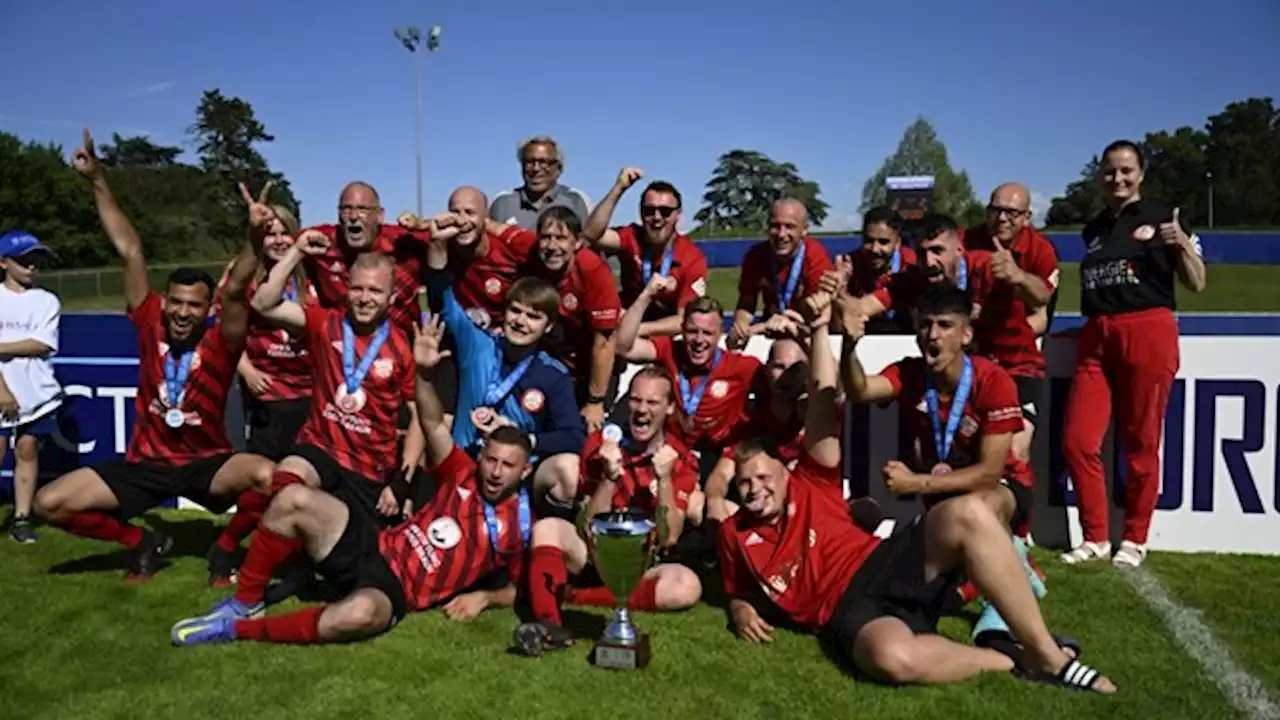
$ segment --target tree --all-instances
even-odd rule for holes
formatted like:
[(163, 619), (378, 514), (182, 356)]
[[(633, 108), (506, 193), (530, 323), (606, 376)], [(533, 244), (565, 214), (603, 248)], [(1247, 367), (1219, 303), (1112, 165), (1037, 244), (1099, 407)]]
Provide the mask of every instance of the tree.
[(113, 132), (111, 143), (101, 143), (98, 147), (98, 154), (103, 165), (107, 167), (127, 167), (162, 168), (174, 165), (182, 152), (182, 148), (156, 145), (144, 136), (123, 137)]
[(950, 165), (946, 148), (929, 122), (921, 115), (906, 129), (895, 152), (886, 158), (874, 175), (864, 183), (860, 212), (885, 203), (887, 194), (885, 183), (888, 177), (926, 175), (934, 177), (933, 206), (935, 211), (950, 215), (968, 224), (982, 223), (983, 206), (976, 198), (970, 179), (964, 171), (956, 172)]
[(772, 206), (779, 199), (790, 197), (803, 201), (811, 224), (820, 225), (828, 215), (829, 205), (820, 198), (821, 191), (818, 183), (802, 179), (795, 165), (789, 162), (778, 163), (762, 153), (753, 150), (735, 149), (721, 155), (702, 199), (702, 206), (694, 217), (699, 226), (694, 232), (722, 233), (728, 231), (756, 233), (767, 229)]
[(1045, 225), (1049, 227), (1063, 227), (1084, 225), (1105, 208), (1101, 195), (1097, 189), (1097, 180), (1100, 170), (1100, 157), (1094, 156), (1085, 165), (1081, 172), (1079, 179), (1068, 185), (1063, 196), (1054, 197), (1046, 214)]
[(51, 144), (25, 143), (10, 133), (0, 133), (0, 233), (23, 228), (55, 247), (57, 266), (74, 267), (102, 265), (111, 259), (111, 251), (99, 229), (96, 214), (88, 190), (64, 160), (62, 148)]
[(256, 118), (252, 106), (240, 98), (224, 96), (217, 88), (204, 92), (196, 112), (197, 120), (188, 130), (200, 158), (200, 168), (204, 171), (206, 182), (206, 200), (204, 216), (210, 230), (230, 248), (238, 244), (244, 231), (244, 209), (236, 184), (243, 183), (256, 191), (268, 181), (273, 181), (270, 202), (283, 205), (297, 214), (300, 206), (287, 181), (280, 173), (271, 171), (256, 145), (273, 142), (274, 138)]

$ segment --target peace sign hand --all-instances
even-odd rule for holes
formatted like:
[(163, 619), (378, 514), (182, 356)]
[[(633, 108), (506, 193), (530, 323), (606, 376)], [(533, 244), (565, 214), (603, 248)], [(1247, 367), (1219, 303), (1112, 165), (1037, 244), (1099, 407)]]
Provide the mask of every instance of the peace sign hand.
[(72, 154), (72, 166), (79, 174), (91, 180), (99, 179), (102, 175), (102, 169), (97, 160), (94, 148), (94, 142), (89, 130), (87, 128), (82, 130), (82, 146), (74, 150)]
[(239, 192), (249, 211), (250, 226), (256, 229), (265, 230), (276, 217), (274, 212), (268, 204), (270, 191), (274, 182), (269, 180), (265, 183), (256, 201), (252, 196), (244, 183), (238, 183)]

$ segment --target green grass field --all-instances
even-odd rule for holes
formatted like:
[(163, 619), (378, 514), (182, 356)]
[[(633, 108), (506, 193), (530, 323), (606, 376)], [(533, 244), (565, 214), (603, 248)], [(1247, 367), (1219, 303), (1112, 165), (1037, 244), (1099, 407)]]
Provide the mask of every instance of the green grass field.
[[(571, 612), (583, 640), (571, 650), (532, 661), (506, 652), (516, 619), (511, 610), (492, 610), (473, 623), (454, 624), (435, 611), (412, 616), (391, 633), (366, 643), (318, 648), (254, 644), (176, 649), (167, 644), (171, 623), (206, 608), (220, 593), (205, 588), (203, 555), (216, 530), (205, 514), (171, 511), (150, 519), (178, 537), (175, 564), (148, 583), (132, 586), (121, 582), (123, 556), (109, 545), (76, 539), (46, 527), (37, 546), (0, 545), (0, 572), (5, 579), (0, 618), (6, 652), (0, 653), (0, 715), (8, 720), (44, 718), (287, 718), (496, 717), (583, 718), (605, 716), (744, 718), (855, 717), (933, 719), (1168, 718), (1207, 719), (1237, 716), (1217, 689), (1179, 649), (1161, 622), (1109, 565), (1066, 570), (1047, 552), (1036, 551), (1050, 578), (1045, 610), (1052, 627), (1082, 639), (1086, 659), (1110, 675), (1122, 690), (1113, 698), (1070, 692), (998, 675), (951, 687), (891, 689), (853, 679), (828, 659), (815, 638), (781, 632), (770, 647), (749, 646), (728, 635), (722, 610), (707, 605), (676, 615), (639, 614), (637, 622), (652, 635), (655, 661), (647, 670), (627, 674), (594, 669), (586, 661), (591, 641), (603, 627), (605, 611)], [(1280, 558), (1154, 554), (1147, 565), (1185, 602), (1198, 607), (1245, 668), (1275, 688), (1280, 679), (1269, 615), (1280, 596)], [(965, 622), (948, 618), (943, 631), (960, 638), (968, 635)]]
[[(1210, 267), (1208, 290), (1196, 295), (1185, 291), (1179, 293), (1179, 310), (1190, 312), (1280, 312), (1280, 266), (1252, 265), (1215, 265)], [(115, 273), (96, 278), (85, 275), (59, 277), (58, 283), (50, 282), (50, 287), (63, 295), (64, 310), (70, 312), (123, 312), (122, 290), (119, 286), (119, 274)], [(711, 269), (708, 281), (709, 293), (730, 309), (736, 304), (738, 271), (734, 268)], [(1058, 312), (1079, 312), (1079, 298), (1078, 265), (1065, 262), (1062, 266)], [(214, 263), (204, 267), (217, 277), (226, 263)], [(151, 279), (157, 287), (163, 282), (165, 272), (154, 272)]]

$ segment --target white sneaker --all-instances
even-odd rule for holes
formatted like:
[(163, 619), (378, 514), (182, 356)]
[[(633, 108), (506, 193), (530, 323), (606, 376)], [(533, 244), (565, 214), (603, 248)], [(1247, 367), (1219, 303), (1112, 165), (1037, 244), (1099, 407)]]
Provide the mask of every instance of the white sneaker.
[(1061, 554), (1060, 559), (1064, 564), (1074, 565), (1111, 557), (1111, 544), (1107, 542), (1098, 543), (1086, 541), (1069, 552)]
[(1122, 569), (1137, 568), (1144, 562), (1147, 555), (1147, 549), (1145, 545), (1132, 542), (1124, 539), (1112, 560), (1113, 567)]

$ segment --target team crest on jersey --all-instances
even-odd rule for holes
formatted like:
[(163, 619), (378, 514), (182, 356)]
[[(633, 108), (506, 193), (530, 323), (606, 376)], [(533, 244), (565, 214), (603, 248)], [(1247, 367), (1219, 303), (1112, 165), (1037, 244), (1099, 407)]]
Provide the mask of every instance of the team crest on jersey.
[(723, 398), (727, 395), (728, 389), (728, 383), (723, 380), (715, 380), (710, 386), (708, 391), (712, 397), (719, 399)]
[(391, 376), (394, 370), (394, 360), (387, 358), (380, 358), (374, 361), (372, 368), (375, 377), (385, 380)]
[(456, 520), (450, 517), (441, 517), (431, 522), (427, 529), (427, 536), (430, 543), (435, 547), (441, 550), (450, 550), (460, 543), (462, 535), (461, 527)]
[(1143, 225), (1136, 229), (1133, 234), (1134, 239), (1144, 242), (1151, 240), (1155, 235), (1156, 231), (1154, 227), (1150, 225)]
[(577, 297), (572, 293), (566, 293), (563, 298), (563, 304), (566, 309), (570, 311), (576, 310), (579, 304)]
[(521, 398), (521, 405), (528, 413), (537, 413), (545, 406), (545, 396), (539, 389), (530, 389), (523, 394)]
[(961, 435), (965, 437), (972, 437), (978, 430), (978, 423), (974, 418), (966, 414), (961, 422), (960, 429)]
[(491, 296), (495, 296), (499, 295), (502, 289), (502, 284), (500, 280), (491, 276), (484, 282), (484, 289), (487, 294)]

